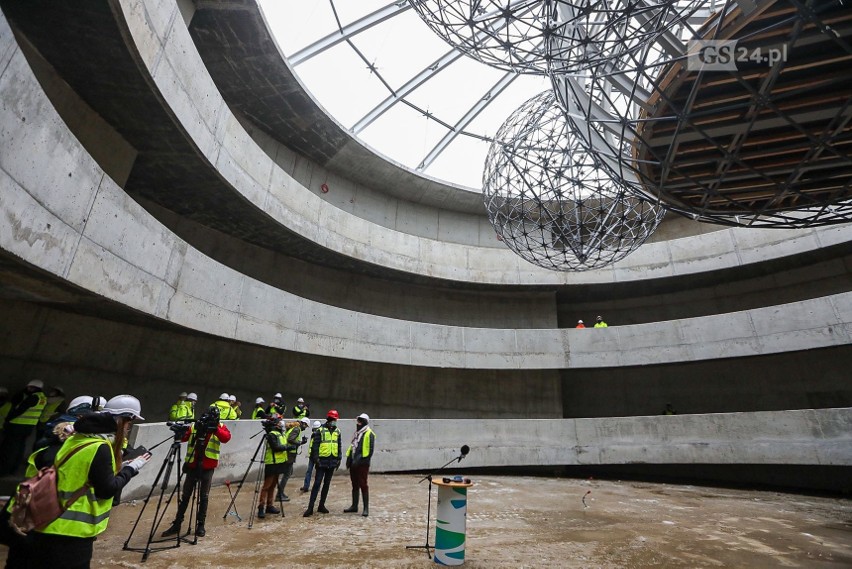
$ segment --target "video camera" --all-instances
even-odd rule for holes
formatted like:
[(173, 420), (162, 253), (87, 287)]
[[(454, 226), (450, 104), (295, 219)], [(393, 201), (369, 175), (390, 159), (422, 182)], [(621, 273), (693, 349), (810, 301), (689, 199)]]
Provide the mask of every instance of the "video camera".
[(278, 430), (280, 428), (281, 416), (275, 414), (262, 420), (261, 424), (263, 429), (268, 433), (274, 430)]
[(196, 420), (195, 427), (197, 432), (205, 432), (214, 431), (218, 429), (220, 417), (220, 409), (215, 406), (211, 406)]
[(186, 431), (192, 426), (188, 423), (183, 421), (167, 421), (166, 424), (173, 433), (175, 433), (175, 437), (178, 438), (182, 437)]

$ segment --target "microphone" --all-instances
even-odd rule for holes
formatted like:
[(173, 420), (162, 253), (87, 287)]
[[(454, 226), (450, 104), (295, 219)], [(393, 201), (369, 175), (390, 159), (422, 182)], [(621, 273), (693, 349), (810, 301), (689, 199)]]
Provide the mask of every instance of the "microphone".
[(463, 458), (465, 458), (470, 451), (470, 447), (467, 445), (462, 445), (462, 446), (460, 450), (460, 455), (458, 459), (459, 463)]

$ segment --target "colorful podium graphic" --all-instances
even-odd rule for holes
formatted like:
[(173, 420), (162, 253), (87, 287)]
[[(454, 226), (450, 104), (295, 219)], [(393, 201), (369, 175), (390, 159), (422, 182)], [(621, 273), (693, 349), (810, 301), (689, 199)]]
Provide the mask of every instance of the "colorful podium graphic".
[(473, 483), (455, 481), (447, 482), (439, 479), (432, 482), (438, 487), (438, 496), (436, 520), (435, 548), (434, 559), (435, 563), (442, 565), (454, 566), (463, 564), (465, 552), (466, 528), (467, 490)]

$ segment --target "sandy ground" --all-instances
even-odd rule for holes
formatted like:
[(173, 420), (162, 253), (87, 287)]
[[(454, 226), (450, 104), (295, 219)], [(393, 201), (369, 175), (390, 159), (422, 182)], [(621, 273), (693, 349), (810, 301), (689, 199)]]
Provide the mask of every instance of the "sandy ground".
[[(560, 567), (575, 568), (716, 567), (852, 567), (852, 502), (848, 500), (765, 492), (639, 482), (520, 477), (481, 476), (469, 492), (465, 567), (477, 568)], [(425, 568), (435, 566), (423, 550), (407, 550), (405, 545), (425, 545), (428, 483), (418, 484), (419, 477), (411, 475), (371, 475), (371, 517), (341, 513), (350, 501), (349, 479), (342, 470), (334, 480), (327, 505), (332, 513), (302, 518), (308, 496), (298, 492), (295, 479), (287, 486), (292, 501), (285, 504), (285, 517), (277, 516), (255, 521), (252, 529), (246, 528), (255, 484), (247, 482), (238, 496), (237, 509), (244, 519), (223, 518), (229, 499), (227, 487), (213, 488), (206, 537), (197, 544), (153, 553), (144, 564), (141, 553), (122, 550), (144, 501), (114, 507), (108, 530), (96, 541), (94, 567), (196, 568), (201, 567), (303, 567)], [(129, 546), (144, 546), (156, 505), (153, 499), (147, 507)], [(172, 520), (173, 504), (159, 532)], [(434, 543), (434, 504), (429, 543)]]

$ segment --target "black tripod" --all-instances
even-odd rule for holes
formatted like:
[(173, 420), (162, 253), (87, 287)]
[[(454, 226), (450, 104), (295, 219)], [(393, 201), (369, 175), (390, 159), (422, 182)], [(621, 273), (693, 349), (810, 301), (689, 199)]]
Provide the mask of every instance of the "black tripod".
[[(198, 543), (198, 533), (199, 525), (203, 526), (204, 519), (197, 519), (200, 513), (202, 496), (201, 485), (206, 472), (212, 477), (212, 471), (203, 470), (203, 461), (213, 430), (205, 425), (203, 421), (199, 419), (193, 427), (194, 430), (190, 436), (189, 441), (193, 449), (192, 457), (187, 456), (187, 460), (183, 467), (183, 472), (187, 477), (184, 482), (182, 489), (184, 495), (180, 496), (178, 510), (174, 524), (178, 525), (175, 532), (178, 547), (181, 542), (194, 545)], [(189, 509), (189, 514), (186, 532), (182, 533), (181, 529), (187, 509)], [(192, 538), (187, 537), (194, 527), (196, 528)], [(191, 469), (189, 464), (195, 464)]]
[[(172, 439), (172, 443), (146, 498), (128, 537), (124, 543), (123, 550), (143, 552), (142, 561), (146, 561), (151, 552), (159, 551), (179, 547), (180, 542), (176, 539), (174, 544), (151, 548), (152, 543), (160, 544), (173, 541), (174, 540), (155, 540), (155, 535), (168, 507), (177, 492), (179, 501), (182, 475), (181, 469), (177, 467), (175, 485), (163, 506), (164, 497), (169, 484), (169, 479), (176, 463), (180, 464), (181, 433), (176, 432)], [(129, 546), (131, 539), (158, 484), (160, 485), (160, 492), (157, 502), (152, 525), (144, 548)], [(150, 448), (152, 450), (171, 439), (166, 439)]]
[[(257, 457), (263, 449), (263, 457), (265, 454), (267, 441), (266, 436), (263, 436), (254, 453), (243, 476), (240, 481), (236, 490), (232, 496), (231, 501), (226, 512), (223, 516), (224, 521), (234, 507), (235, 509), (235, 503), (241, 489), (250, 472), (252, 467), (256, 461), (260, 463), (255, 483), (255, 491), (252, 500), (251, 511), (247, 528), (252, 529), (257, 509), (257, 505), (261, 488), (265, 477), (264, 468), (264, 459), (257, 461)], [(283, 501), (279, 500), (279, 508), (281, 511), (281, 517), (285, 516)], [(267, 432), (263, 430), (250, 437), (254, 438)]]
[[(435, 547), (429, 543), (431, 516), (431, 496), (433, 483), (432, 480), (432, 474), (430, 473), (417, 482), (419, 484), (426, 480), (429, 480), (428, 493), (427, 512), (426, 539), (424, 545), (408, 545), (405, 549), (425, 549), (427, 555), (431, 560), (432, 556), (431, 550)], [(441, 471), (454, 462), (460, 462), (468, 454), (470, 449), (468, 445), (463, 445), (460, 450), (460, 455), (452, 459), (436, 470)]]

